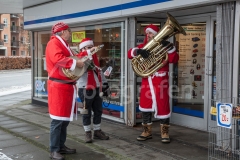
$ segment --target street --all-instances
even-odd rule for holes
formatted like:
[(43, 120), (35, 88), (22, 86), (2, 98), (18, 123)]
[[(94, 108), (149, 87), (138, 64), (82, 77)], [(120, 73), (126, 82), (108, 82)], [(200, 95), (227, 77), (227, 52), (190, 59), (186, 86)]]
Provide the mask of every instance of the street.
[(15, 93), (26, 91), (30, 91), (31, 89), (31, 70), (29, 69), (24, 69), (22, 70), (9, 70), (0, 71), (0, 96), (2, 96)]

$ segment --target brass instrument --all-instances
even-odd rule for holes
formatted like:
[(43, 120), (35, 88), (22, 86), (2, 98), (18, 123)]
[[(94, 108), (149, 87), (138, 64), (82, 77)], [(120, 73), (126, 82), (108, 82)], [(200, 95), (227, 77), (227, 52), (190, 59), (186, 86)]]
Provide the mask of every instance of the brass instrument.
[[(72, 72), (70, 69), (62, 68), (62, 70), (65, 76), (69, 78), (74, 81), (79, 79), (86, 71), (89, 66), (89, 65), (93, 65), (93, 62), (89, 60), (90, 57), (97, 52), (102, 49), (104, 45), (100, 45), (96, 47), (98, 48), (97, 49), (93, 51), (90, 55), (82, 57), (83, 58), (79, 58), (76, 56), (71, 56), (69, 57), (76, 60), (80, 60), (79, 59), (83, 62), (84, 62), (84, 66), (81, 68), (80, 68), (76, 66), (74, 70)], [(94, 65), (93, 67), (95, 67), (99, 69), (98, 67)]]
[(180, 25), (174, 17), (168, 13), (167, 14), (168, 18), (165, 24), (162, 28), (152, 40), (145, 45), (142, 49), (146, 50), (150, 52), (150, 56), (149, 57), (145, 59), (140, 55), (137, 56), (132, 59), (131, 62), (133, 70), (138, 76), (143, 77), (147, 77), (152, 75), (166, 64), (168, 60), (168, 56), (167, 51), (171, 48), (171, 44), (165, 47), (162, 46), (161, 43), (164, 40), (166, 40), (172, 36), (178, 33), (183, 33), (181, 34), (186, 35), (185, 31)]

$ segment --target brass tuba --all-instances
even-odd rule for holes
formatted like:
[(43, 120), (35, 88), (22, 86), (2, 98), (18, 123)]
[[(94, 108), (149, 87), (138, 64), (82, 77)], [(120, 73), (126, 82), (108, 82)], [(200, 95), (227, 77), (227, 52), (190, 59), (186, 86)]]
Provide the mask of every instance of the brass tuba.
[(186, 34), (185, 30), (184, 30), (173, 16), (168, 13), (167, 14), (168, 18), (165, 24), (162, 28), (152, 40), (145, 45), (142, 49), (146, 50), (150, 52), (150, 56), (149, 57), (145, 59), (140, 55), (137, 56), (132, 59), (131, 62), (133, 70), (138, 76), (143, 77), (147, 77), (152, 75), (153, 74), (165, 65), (166, 65), (168, 60), (168, 56), (167, 51), (171, 48), (171, 44), (165, 47), (162, 46), (161, 43), (164, 40), (166, 40), (172, 36), (178, 33)]

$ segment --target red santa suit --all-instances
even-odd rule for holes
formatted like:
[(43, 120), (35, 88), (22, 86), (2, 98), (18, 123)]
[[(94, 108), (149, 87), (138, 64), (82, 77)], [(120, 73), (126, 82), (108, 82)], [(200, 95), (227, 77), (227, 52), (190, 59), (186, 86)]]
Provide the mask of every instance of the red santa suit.
[[(52, 36), (46, 47), (46, 58), (47, 68), (49, 79), (47, 83), (48, 83), (48, 100), (49, 112), (50, 116), (52, 119), (68, 121), (72, 121), (73, 119), (74, 111), (76, 111), (76, 104), (75, 100), (76, 96), (76, 85), (70, 82), (72, 81), (62, 73), (62, 68), (70, 69), (71, 70), (75, 69), (76, 65), (76, 61), (69, 57), (73, 55), (67, 43), (61, 37), (57, 36)], [(63, 82), (69, 82), (72, 84), (61, 83)], [(50, 80), (53, 79), (55, 80)]]
[[(168, 51), (168, 61), (165, 66), (164, 66), (151, 76), (142, 79), (140, 94), (140, 102), (139, 107), (140, 111), (145, 112), (155, 112), (154, 116), (157, 118), (162, 119), (169, 118), (171, 113), (170, 114), (169, 93), (169, 63), (177, 63), (179, 58), (179, 56), (176, 51), (175, 46), (174, 48)], [(135, 48), (131, 48), (128, 52), (128, 58), (131, 59), (135, 57), (137, 49), (143, 48), (147, 43), (146, 38), (146, 36), (144, 42), (144, 43), (139, 45)], [(146, 28), (145, 31), (148, 29), (153, 33), (157, 34), (158, 30), (154, 28), (150, 28)]]

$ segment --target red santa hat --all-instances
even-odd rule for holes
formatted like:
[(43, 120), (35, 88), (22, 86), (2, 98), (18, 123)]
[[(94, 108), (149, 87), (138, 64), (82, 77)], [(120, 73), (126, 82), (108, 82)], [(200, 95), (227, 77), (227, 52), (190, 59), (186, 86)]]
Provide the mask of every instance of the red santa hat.
[(88, 38), (84, 38), (80, 43), (79, 45), (79, 49), (81, 49), (85, 47), (90, 45), (94, 46), (94, 44), (92, 40), (93, 39)]
[(63, 30), (66, 30), (70, 27), (68, 25), (62, 22), (60, 22), (56, 23), (56, 24), (52, 26), (52, 34), (54, 34)]
[(155, 25), (151, 24), (145, 27), (145, 33), (151, 32), (152, 33), (155, 35), (159, 32), (159, 28)]

